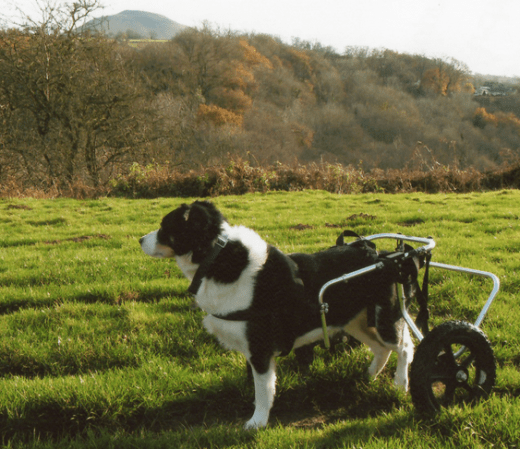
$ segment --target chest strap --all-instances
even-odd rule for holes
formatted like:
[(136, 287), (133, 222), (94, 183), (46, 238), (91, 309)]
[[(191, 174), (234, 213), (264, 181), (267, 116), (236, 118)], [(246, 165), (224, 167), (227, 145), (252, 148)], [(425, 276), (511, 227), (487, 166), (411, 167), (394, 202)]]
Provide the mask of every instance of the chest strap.
[(191, 283), (187, 291), (193, 295), (196, 295), (199, 289), (203, 279), (207, 273), (209, 267), (215, 260), (219, 254), (222, 249), (226, 246), (229, 239), (227, 235), (223, 234), (223, 235), (217, 237), (217, 240), (214, 246), (212, 251), (204, 260), (199, 266)]

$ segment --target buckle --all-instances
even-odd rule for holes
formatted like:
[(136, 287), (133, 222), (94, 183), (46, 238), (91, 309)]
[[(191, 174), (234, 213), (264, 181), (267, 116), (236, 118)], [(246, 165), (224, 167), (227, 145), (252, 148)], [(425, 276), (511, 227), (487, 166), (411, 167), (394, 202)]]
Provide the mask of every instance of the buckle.
[(228, 237), (225, 235), (221, 236), (218, 236), (217, 238), (216, 245), (217, 245), (222, 248), (224, 248), (226, 245), (228, 241)]

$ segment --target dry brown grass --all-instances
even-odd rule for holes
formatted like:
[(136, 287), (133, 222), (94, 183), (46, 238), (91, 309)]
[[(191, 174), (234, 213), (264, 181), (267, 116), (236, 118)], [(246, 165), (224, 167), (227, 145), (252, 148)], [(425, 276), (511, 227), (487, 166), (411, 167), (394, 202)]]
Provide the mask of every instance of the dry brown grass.
[(286, 165), (279, 163), (269, 166), (254, 166), (238, 158), (232, 158), (226, 166), (202, 167), (198, 170), (181, 171), (174, 167), (155, 165), (143, 167), (135, 163), (129, 171), (114, 178), (107, 185), (96, 188), (79, 179), (73, 184), (37, 186), (27, 186), (11, 177), (0, 185), (0, 198), (19, 197), (48, 198), (66, 197), (84, 199), (106, 196), (137, 198), (172, 197), (206, 197), (224, 195), (237, 195), (255, 192), (280, 191), (300, 191), (306, 189), (318, 189), (340, 194), (374, 192), (401, 193), (418, 191), (428, 193), (451, 192), (463, 193), (473, 191), (520, 188), (520, 162), (516, 161), (491, 172), (480, 172), (473, 168), (463, 169), (438, 164), (427, 170), (405, 168), (400, 170), (373, 170), (366, 172), (359, 168), (337, 164)]

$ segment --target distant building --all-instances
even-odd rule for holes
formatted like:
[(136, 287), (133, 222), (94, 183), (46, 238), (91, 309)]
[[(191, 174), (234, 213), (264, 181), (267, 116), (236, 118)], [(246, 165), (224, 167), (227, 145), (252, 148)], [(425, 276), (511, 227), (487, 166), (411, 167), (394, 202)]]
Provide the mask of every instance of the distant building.
[(508, 86), (500, 83), (492, 82), (486, 85), (478, 87), (475, 91), (474, 96), (505, 96), (514, 94), (516, 91), (512, 86)]
[(478, 96), (481, 95), (491, 95), (491, 88), (487, 86), (481, 86), (476, 89), (474, 95)]

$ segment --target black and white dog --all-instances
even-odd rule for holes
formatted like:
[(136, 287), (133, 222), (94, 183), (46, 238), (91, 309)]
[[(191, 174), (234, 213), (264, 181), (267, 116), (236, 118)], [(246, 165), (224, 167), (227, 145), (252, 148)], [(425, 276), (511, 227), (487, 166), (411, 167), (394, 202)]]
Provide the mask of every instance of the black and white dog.
[[(318, 293), (325, 282), (374, 263), (379, 255), (363, 246), (338, 246), (313, 254), (285, 254), (267, 243), (254, 231), (242, 226), (231, 226), (211, 202), (197, 201), (190, 205), (183, 204), (163, 218), (160, 228), (141, 238), (140, 243), (144, 252), (152, 257), (165, 258), (174, 257), (185, 276), (193, 282), (190, 288), (195, 294), (196, 302), (207, 314), (203, 322), (206, 329), (217, 338), (225, 348), (242, 352), (252, 367), (255, 389), (255, 411), (245, 428), (258, 428), (266, 425), (275, 394), (275, 357), (323, 338)], [(324, 300), (330, 305), (327, 317), (328, 330), (331, 335), (342, 330), (369, 346), (375, 356), (369, 368), (369, 375), (375, 378), (385, 365), (392, 350), (398, 354), (395, 384), (406, 390), (408, 386), (408, 366), (413, 357), (413, 347), (408, 328), (400, 313), (396, 281), (380, 273), (360, 277), (345, 283), (336, 284), (327, 289)]]

